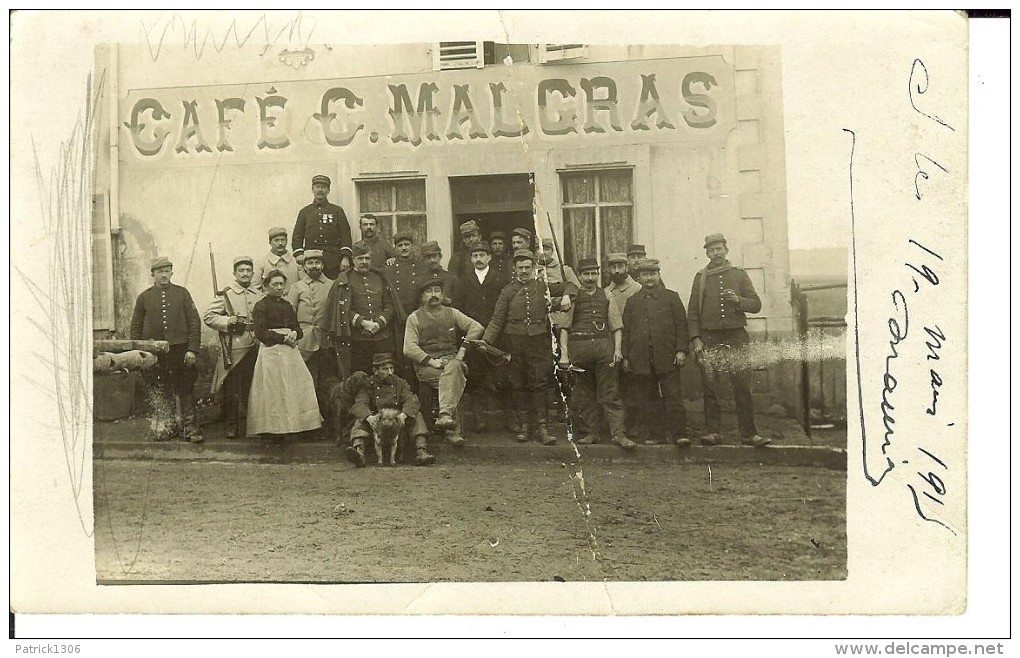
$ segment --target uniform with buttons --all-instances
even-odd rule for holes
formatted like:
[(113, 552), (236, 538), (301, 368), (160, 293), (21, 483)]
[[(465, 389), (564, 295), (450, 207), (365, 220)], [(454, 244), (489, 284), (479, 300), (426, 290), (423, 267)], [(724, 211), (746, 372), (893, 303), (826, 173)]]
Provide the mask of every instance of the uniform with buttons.
[(418, 307), (419, 303), (417, 287), (417, 283), (427, 270), (426, 266), (417, 259), (412, 256), (407, 258), (397, 257), (393, 264), (386, 266), (385, 271), (386, 275), (393, 287), (400, 303), (405, 312), (409, 313)]
[(326, 201), (316, 201), (299, 210), (292, 237), (292, 249), (295, 256), (307, 249), (318, 249), (323, 251), (324, 273), (328, 278), (335, 278), (339, 272), (340, 262), (340, 249), (345, 246), (350, 247), (352, 243), (351, 229), (345, 213), (341, 207)]
[[(372, 369), (372, 358), (374, 354), (393, 351), (394, 330), (392, 326), (396, 316), (396, 311), (391, 294), (386, 282), (379, 274), (373, 271), (359, 272), (353, 269), (347, 275), (351, 295), (350, 310), (352, 369), (370, 373)], [(373, 335), (366, 333), (360, 324), (363, 319), (373, 320), (381, 325), (380, 330)]]

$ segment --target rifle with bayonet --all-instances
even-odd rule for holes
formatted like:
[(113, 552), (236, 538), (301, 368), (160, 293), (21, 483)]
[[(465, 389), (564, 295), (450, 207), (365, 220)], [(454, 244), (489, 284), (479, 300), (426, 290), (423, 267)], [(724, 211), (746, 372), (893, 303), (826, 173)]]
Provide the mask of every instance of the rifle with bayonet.
[[(209, 243), (209, 253), (213, 287), (214, 291), (214, 297), (223, 297), (226, 309), (229, 316), (233, 316), (233, 311), (232, 306), (226, 293), (226, 289), (220, 290), (217, 281), (217, 273), (214, 254), (211, 243)], [(221, 349), (224, 366), (225, 370), (229, 370), (232, 366), (232, 350), (233, 334), (229, 332), (217, 332)]]

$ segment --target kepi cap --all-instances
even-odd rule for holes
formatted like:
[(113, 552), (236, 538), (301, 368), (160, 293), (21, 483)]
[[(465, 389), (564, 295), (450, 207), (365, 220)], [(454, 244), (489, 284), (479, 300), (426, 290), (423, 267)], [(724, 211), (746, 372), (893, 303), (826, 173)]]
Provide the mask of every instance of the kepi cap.
[(490, 233), (489, 240), (496, 239), (501, 239), (505, 240), (506, 236), (505, 231), (497, 230)]
[(432, 277), (427, 279), (418, 285), (417, 291), (419, 296), (428, 288), (432, 286), (439, 286), (440, 288), (444, 288), (444, 284), (442, 279), (438, 277)]
[(626, 255), (628, 256), (639, 253), (643, 254), (647, 253), (645, 245), (639, 244), (631, 244), (628, 248)]
[(235, 269), (240, 264), (246, 263), (253, 266), (255, 261), (249, 256), (238, 256), (233, 259), (233, 268)]
[(287, 236), (287, 232), (286, 228), (279, 226), (275, 226), (277, 227), (270, 228), (268, 232), (268, 236), (270, 240), (277, 236), (281, 235), (285, 237)]
[(637, 263), (636, 268), (637, 271), (660, 271), (660, 266), (658, 259), (642, 259)]
[(420, 250), (420, 254), (423, 256), (442, 253), (442, 249), (437, 241), (428, 241), (421, 246)]
[(405, 231), (399, 231), (394, 234), (393, 241), (394, 246), (399, 242), (404, 241), (414, 242), (414, 235), (409, 231), (403, 230)]
[(726, 239), (722, 233), (714, 233), (706, 236), (704, 246), (703, 248), (707, 248), (712, 244), (717, 243), (721, 243), (726, 245)]
[(595, 258), (590, 257), (588, 258), (583, 258), (578, 261), (578, 266), (577, 268), (580, 273), (586, 270), (597, 269), (601, 268), (598, 262)]
[(319, 249), (306, 249), (304, 253), (305, 260), (316, 258), (322, 261), (323, 257), (323, 251)]
[(472, 220), (468, 220), (459, 226), (459, 232), (462, 234), (468, 234), (474, 232), (480, 232), (480, 229), (476, 221)]
[(622, 263), (626, 263), (628, 262), (626, 253), (621, 252), (612, 252), (607, 255), (607, 264)]
[(525, 259), (535, 261), (535, 253), (528, 249), (519, 249), (514, 252), (513, 256), (515, 261), (520, 260), (525, 260)]
[(523, 228), (519, 227), (512, 230), (512, 235), (519, 235), (529, 240), (529, 242), (532, 238), (532, 234), (530, 230)]
[(492, 253), (490, 245), (486, 241), (482, 240), (478, 240), (471, 243), (467, 246), (466, 250), (469, 254), (473, 253), (477, 251), (483, 251), (490, 254)]
[(331, 185), (331, 181), (329, 177), (324, 175), (319, 174), (312, 177), (312, 183), (313, 185), (317, 183), (323, 183), (327, 185)]
[(353, 257), (368, 255), (372, 253), (369, 247), (365, 245), (360, 243), (355, 243), (351, 249)]
[(168, 266), (172, 267), (172, 263), (167, 257), (163, 256), (158, 256), (151, 259), (150, 264), (150, 272), (160, 268)]
[(374, 368), (376, 367), (388, 364), (394, 364), (395, 362), (392, 353), (388, 352), (381, 352), (373, 355), (372, 363)]

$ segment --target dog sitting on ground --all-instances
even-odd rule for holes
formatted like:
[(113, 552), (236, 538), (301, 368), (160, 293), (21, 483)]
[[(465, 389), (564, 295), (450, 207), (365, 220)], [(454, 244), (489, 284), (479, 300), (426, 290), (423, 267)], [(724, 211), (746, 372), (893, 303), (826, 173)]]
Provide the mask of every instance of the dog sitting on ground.
[(330, 411), (333, 417), (333, 427), (336, 445), (342, 447), (350, 445), (350, 431), (355, 419), (349, 411), (353, 405), (358, 391), (368, 379), (368, 374), (356, 370), (351, 376), (344, 380), (334, 377), (328, 378), (323, 384), (328, 396)]
[(400, 433), (402, 426), (398, 409), (386, 407), (380, 410), (376, 421), (371, 424), (373, 432), (373, 443), (378, 465), (384, 465), (384, 448), (388, 453), (390, 466), (395, 466), (397, 452), (400, 441)]

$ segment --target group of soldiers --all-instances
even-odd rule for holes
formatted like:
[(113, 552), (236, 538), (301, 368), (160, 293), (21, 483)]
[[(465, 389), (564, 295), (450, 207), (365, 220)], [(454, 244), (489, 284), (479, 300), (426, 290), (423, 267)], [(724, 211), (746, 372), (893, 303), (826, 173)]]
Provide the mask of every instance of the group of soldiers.
[[(715, 373), (704, 364), (704, 352), (747, 345), (746, 314), (759, 312), (762, 304), (746, 273), (728, 262), (726, 240), (720, 233), (707, 236), (704, 246), (710, 264), (695, 276), (688, 306), (661, 281), (659, 264), (640, 244), (606, 257), (609, 284), (603, 287), (601, 265), (595, 258), (581, 258), (574, 269), (560, 262), (552, 240), (535, 243), (531, 230), (516, 227), (509, 236), (497, 230), (484, 237), (476, 220), (459, 225), (460, 243), (443, 269), (443, 250), (435, 240), (418, 245), (412, 232), (396, 231), (391, 244), (379, 236), (376, 217), (365, 213), (359, 220), (361, 239), (354, 243), (344, 210), (328, 201), (330, 179), (319, 174), (312, 179), (313, 202), (300, 210), (291, 236), (283, 226), (268, 230), (269, 251), (259, 258), (233, 257), (233, 282), (218, 293), (201, 317), (188, 290), (171, 282), (172, 264), (162, 256), (151, 261), (154, 285), (139, 295), (131, 325), (131, 338), (165, 340), (171, 348), (147, 376), (153, 398), (176, 399), (181, 425), (157, 432), (156, 440), (165, 440), (180, 432), (192, 443), (204, 440), (195, 417), (195, 386), (201, 321), (220, 335), (221, 358), (216, 361), (211, 393), (222, 391), (228, 438), (241, 436), (259, 344), (254, 331), (252, 309), (266, 294), (264, 275), (286, 276), (284, 297), (293, 306), (300, 329), (296, 345), (312, 378), (326, 431), (339, 439), (352, 463), (364, 466), (366, 450), (386, 409), (394, 409), (414, 449), (413, 462), (423, 465), (434, 463), (426, 441), (431, 430), (456, 447), (464, 443), (461, 404), (466, 389), (478, 431), (486, 429), (486, 410), (500, 410), (504, 424), (522, 442), (556, 443), (549, 427), (549, 390), (558, 371), (570, 381), (568, 404), (577, 444), (595, 444), (606, 438), (623, 449), (634, 449), (636, 441), (690, 446), (679, 375), (690, 354), (701, 367), (707, 432), (698, 439), (706, 446), (720, 441), (720, 410)], [(756, 431), (748, 372), (730, 368), (742, 442), (757, 447), (770, 443)]]

